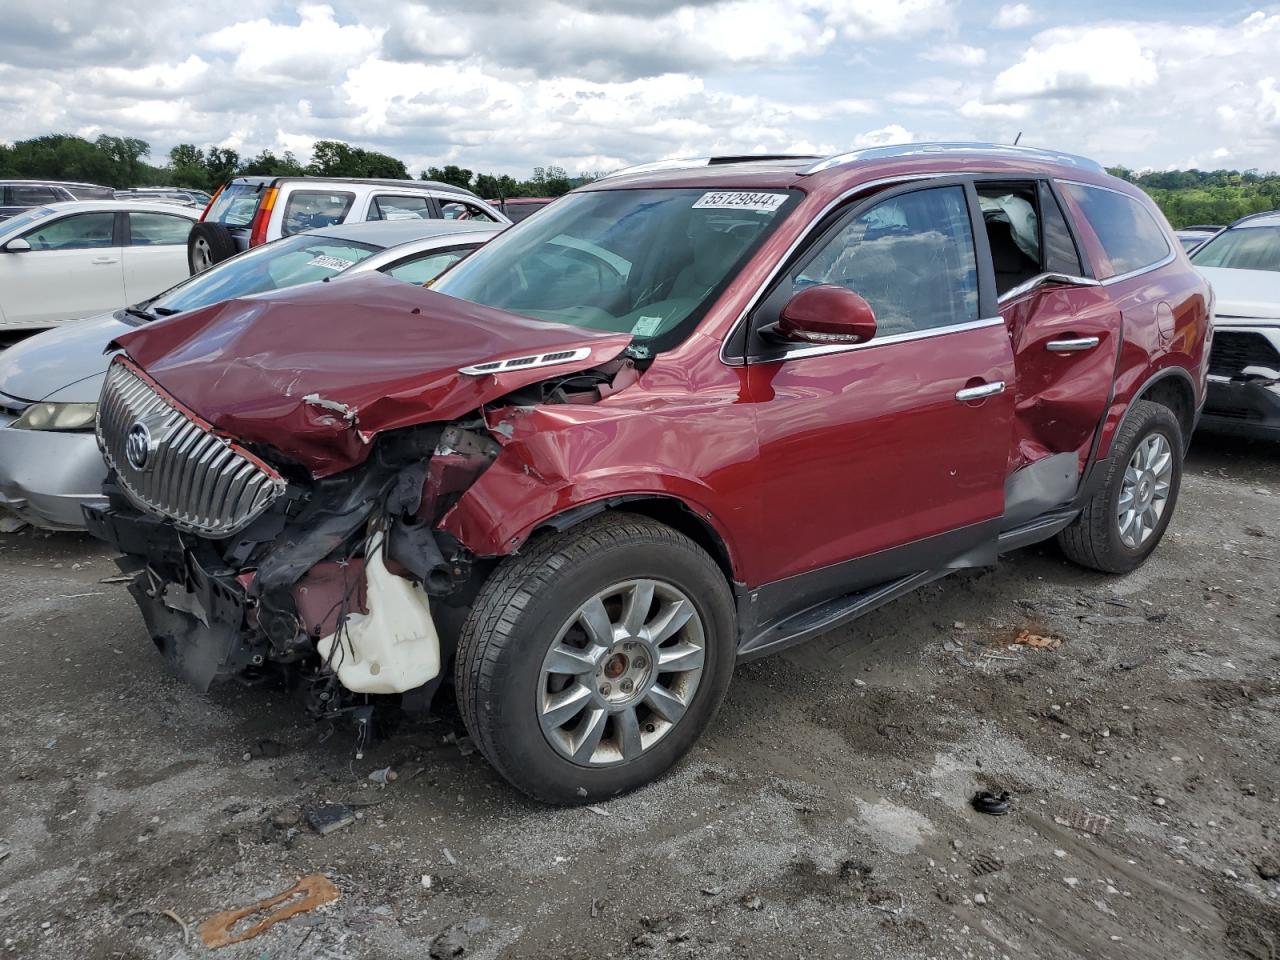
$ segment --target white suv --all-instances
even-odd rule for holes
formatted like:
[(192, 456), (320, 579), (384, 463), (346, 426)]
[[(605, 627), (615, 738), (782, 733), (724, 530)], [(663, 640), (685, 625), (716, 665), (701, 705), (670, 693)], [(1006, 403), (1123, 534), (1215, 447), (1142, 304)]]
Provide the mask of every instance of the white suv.
[(192, 275), (251, 247), (292, 234), (349, 222), (438, 218), (508, 224), (512, 221), (468, 190), (437, 181), (300, 177), (237, 177), (218, 189), (188, 239), (188, 265)]

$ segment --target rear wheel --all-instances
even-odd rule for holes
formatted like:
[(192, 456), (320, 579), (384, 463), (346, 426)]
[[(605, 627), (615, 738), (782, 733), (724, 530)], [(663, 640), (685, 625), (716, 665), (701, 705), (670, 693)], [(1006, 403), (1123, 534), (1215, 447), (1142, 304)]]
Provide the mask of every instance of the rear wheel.
[(188, 254), (189, 270), (192, 275), (200, 273), (214, 265), (233, 256), (238, 252), (234, 238), (226, 226), (220, 223), (212, 222), (199, 222), (194, 224), (188, 238)]
[(1170, 409), (1149, 401), (1137, 401), (1113, 442), (1105, 481), (1074, 522), (1059, 534), (1059, 542), (1068, 558), (1086, 567), (1110, 573), (1125, 573), (1138, 567), (1158, 545), (1171, 519), (1180, 486), (1183, 459), (1181, 427)]
[(644, 517), (610, 514), (535, 543), (526, 553), (505, 560), (483, 587), (461, 636), (455, 667), (459, 704), (465, 723), (484, 755), (507, 780), (535, 798), (554, 803), (590, 802), (632, 790), (658, 777), (686, 752), (709, 722), (726, 691), (734, 662), (734, 608), (726, 580), (714, 561), (686, 536)]

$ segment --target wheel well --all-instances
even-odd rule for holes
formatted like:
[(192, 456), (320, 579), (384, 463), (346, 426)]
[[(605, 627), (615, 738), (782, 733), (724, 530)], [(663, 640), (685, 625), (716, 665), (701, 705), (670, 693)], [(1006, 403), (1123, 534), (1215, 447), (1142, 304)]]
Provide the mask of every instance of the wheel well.
[(716, 562), (731, 587), (735, 581), (732, 561), (728, 550), (718, 533), (710, 523), (678, 499), (660, 496), (621, 496), (570, 510), (545, 522), (539, 529), (568, 529), (586, 519), (609, 510), (618, 510), (645, 516), (683, 533), (705, 550)]
[(1161, 378), (1145, 389), (1135, 400), (1146, 400), (1168, 407), (1178, 421), (1181, 428), (1183, 450), (1184, 454), (1190, 443), (1195, 421), (1195, 398), (1193, 388), (1183, 377), (1176, 375), (1169, 375)]

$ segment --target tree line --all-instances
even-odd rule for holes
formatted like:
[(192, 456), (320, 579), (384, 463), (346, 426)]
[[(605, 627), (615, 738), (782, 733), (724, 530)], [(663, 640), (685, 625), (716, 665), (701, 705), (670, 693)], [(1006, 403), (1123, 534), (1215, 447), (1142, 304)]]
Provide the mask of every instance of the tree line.
[[(246, 158), (226, 147), (179, 144), (169, 151), (166, 163), (150, 163), (151, 146), (143, 139), (102, 135), (91, 141), (75, 135), (55, 134), (0, 145), (0, 178), (24, 178), (89, 182), (117, 188), (145, 186), (189, 187), (211, 192), (232, 177), (245, 175), (355, 177), (412, 179), (403, 161), (389, 155), (336, 140), (316, 141), (310, 163), (303, 164), (288, 150), (279, 155), (268, 149)], [(483, 197), (559, 196), (596, 177), (590, 176), (571, 177), (561, 166), (536, 166), (531, 177), (522, 181), (511, 176), (476, 172), (453, 164), (429, 168), (420, 175), (421, 180), (438, 180), (473, 190)]]
[[(247, 158), (230, 148), (180, 143), (169, 151), (166, 163), (150, 163), (151, 146), (143, 139), (102, 135), (92, 141), (74, 135), (56, 134), (0, 145), (0, 177), (84, 181), (115, 187), (150, 186), (184, 186), (210, 191), (236, 175), (269, 175), (410, 178), (404, 162), (389, 155), (336, 140), (318, 140), (309, 163), (303, 164), (288, 150), (279, 156), (269, 149)], [(1121, 166), (1108, 171), (1143, 188), (1158, 203), (1175, 228), (1195, 224), (1225, 224), (1249, 213), (1280, 208), (1280, 174), (1227, 170), (1184, 170), (1137, 173)], [(571, 177), (560, 165), (536, 166), (528, 179), (476, 171), (453, 164), (429, 167), (420, 178), (438, 180), (473, 190), (482, 197), (559, 196), (599, 175)]]

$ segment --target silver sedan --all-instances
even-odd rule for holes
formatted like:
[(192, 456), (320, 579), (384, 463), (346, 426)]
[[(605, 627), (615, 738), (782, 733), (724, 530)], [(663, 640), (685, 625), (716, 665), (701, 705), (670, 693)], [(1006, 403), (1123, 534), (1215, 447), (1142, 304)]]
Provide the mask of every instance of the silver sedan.
[(149, 300), (113, 313), (68, 324), (32, 337), (0, 353), (0, 519), (24, 521), (49, 530), (82, 530), (81, 504), (103, 501), (101, 490), (106, 470), (93, 433), (98, 395), (110, 356), (107, 347), (115, 338), (140, 325), (228, 299), (321, 280), (377, 270), (408, 282), (424, 284), (497, 234), (506, 224), (415, 219), (338, 225), (284, 238), (231, 258)]

